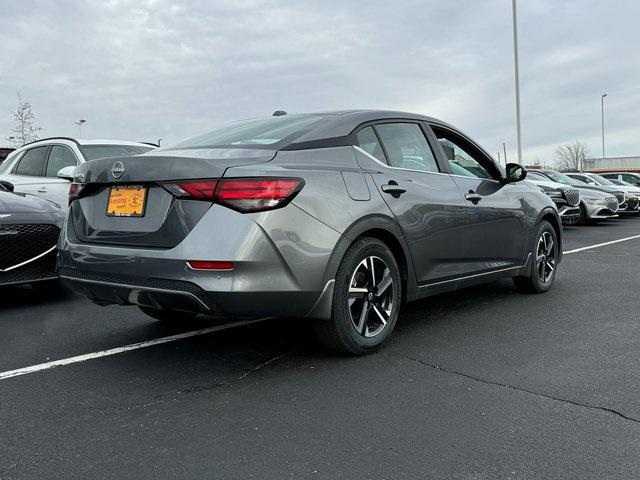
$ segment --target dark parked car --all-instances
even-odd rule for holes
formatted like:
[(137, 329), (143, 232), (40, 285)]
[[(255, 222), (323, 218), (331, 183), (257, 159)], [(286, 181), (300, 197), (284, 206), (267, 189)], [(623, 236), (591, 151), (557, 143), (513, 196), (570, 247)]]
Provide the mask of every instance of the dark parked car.
[(313, 318), (319, 337), (331, 348), (356, 355), (376, 350), (390, 336), (404, 302), (482, 282), (511, 276), (520, 290), (542, 293), (551, 287), (562, 255), (562, 233), (559, 215), (551, 199), (525, 179), (526, 169), (510, 163), (505, 170), (471, 139), (446, 123), (421, 115), (381, 111), (348, 111), (267, 117), (238, 122), (203, 135), (138, 156), (95, 160), (78, 166), (80, 181), (71, 184), (69, 219), (60, 241), (59, 276), (98, 304), (138, 305), (144, 312), (159, 320), (180, 320), (200, 313), (236, 317), (280, 316)]
[(60, 207), (53, 203), (34, 195), (13, 193), (13, 185), (7, 182), (0, 181), (0, 285), (43, 282), (57, 279), (56, 268), (56, 245), (64, 219), (64, 214)]
[(550, 180), (536, 170), (529, 170), (527, 174), (526, 180), (535, 184), (540, 190), (551, 198), (555, 204), (557, 208), (563, 223), (569, 225), (577, 224), (581, 219), (581, 210), (580, 205), (584, 202), (578, 189)]

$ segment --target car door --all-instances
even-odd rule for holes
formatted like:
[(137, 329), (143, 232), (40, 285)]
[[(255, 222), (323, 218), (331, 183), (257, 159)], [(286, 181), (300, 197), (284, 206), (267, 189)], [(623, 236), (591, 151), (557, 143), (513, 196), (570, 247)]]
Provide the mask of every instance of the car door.
[(46, 189), (43, 189), (43, 181), (46, 163), (50, 146), (35, 147), (27, 150), (11, 169), (3, 178), (13, 184), (15, 192), (24, 193), (28, 193), (41, 196), (46, 193)]
[(523, 192), (527, 187), (521, 184), (504, 182), (503, 173), (496, 163), (472, 141), (458, 132), (445, 126), (429, 125), (438, 144), (437, 152), (448, 165), (453, 179), (464, 196), (466, 207), (465, 224), (459, 234), (464, 237), (465, 248), (460, 250), (466, 262), (467, 275), (520, 266), (527, 260), (527, 211), (534, 211), (533, 207), (529, 206), (525, 203), (526, 196)]
[(77, 158), (70, 148), (64, 145), (52, 145), (49, 153), (44, 176), (38, 190), (40, 195), (64, 207), (68, 204), (68, 195), (70, 184), (70, 180), (60, 178), (56, 175), (61, 169), (70, 166), (77, 166), (78, 162)]
[(393, 213), (402, 229), (411, 254), (418, 282), (421, 286), (459, 277), (464, 270), (459, 253), (464, 246), (464, 239), (460, 233), (464, 226), (465, 206), (464, 201), (456, 185), (448, 174), (444, 173), (427, 140), (422, 126), (417, 122), (404, 122), (394, 121), (377, 123), (362, 127), (356, 134), (357, 143), (356, 156), (361, 167), (370, 174), (382, 197)]

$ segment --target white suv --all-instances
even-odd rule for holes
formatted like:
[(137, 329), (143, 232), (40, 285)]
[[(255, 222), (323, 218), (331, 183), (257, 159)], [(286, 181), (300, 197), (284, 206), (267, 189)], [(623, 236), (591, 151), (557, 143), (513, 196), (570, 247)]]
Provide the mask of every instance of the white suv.
[(58, 204), (63, 208), (67, 208), (69, 185), (75, 174), (75, 168), (78, 164), (100, 158), (138, 155), (156, 147), (152, 145), (138, 142), (111, 140), (94, 140), (76, 139), (65, 137), (56, 137), (39, 140), (28, 144), (12, 152), (0, 166), (0, 180), (7, 181), (13, 184), (15, 192), (35, 194)]

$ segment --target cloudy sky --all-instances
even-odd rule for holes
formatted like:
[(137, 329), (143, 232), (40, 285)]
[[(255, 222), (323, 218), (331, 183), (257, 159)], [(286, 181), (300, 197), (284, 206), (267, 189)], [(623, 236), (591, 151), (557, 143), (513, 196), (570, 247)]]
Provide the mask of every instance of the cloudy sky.
[[(352, 108), (375, 108), (407, 110), (439, 117), (465, 130), (494, 154), (505, 141), (511, 160), (515, 160), (515, 122), (511, 4), (510, 0), (369, 0), (365, 1), (245, 0), (95, 0), (61, 1), (0, 0), (0, 144), (11, 132), (17, 91), (31, 102), (42, 135), (77, 135), (76, 119), (87, 119), (83, 134), (87, 138), (117, 138), (171, 142), (211, 129), (229, 120), (271, 114), (276, 108), (296, 112)], [(519, 0), (519, 14), (524, 161), (551, 162), (556, 145), (577, 140), (588, 142), (594, 156), (600, 156), (600, 95), (606, 90), (607, 156), (640, 155), (640, 3), (636, 0)]]

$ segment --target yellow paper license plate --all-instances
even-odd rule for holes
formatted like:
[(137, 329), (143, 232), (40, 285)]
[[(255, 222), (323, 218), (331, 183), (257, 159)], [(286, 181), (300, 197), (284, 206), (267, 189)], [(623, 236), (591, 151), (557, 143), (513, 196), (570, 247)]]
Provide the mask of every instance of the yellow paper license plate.
[(126, 186), (113, 186), (110, 191), (107, 208), (107, 216), (136, 217), (140, 217), (144, 216), (147, 191), (147, 187), (136, 185), (128, 185)]

